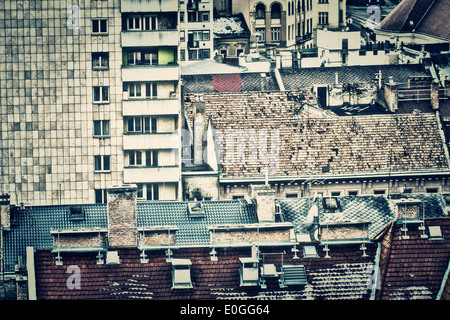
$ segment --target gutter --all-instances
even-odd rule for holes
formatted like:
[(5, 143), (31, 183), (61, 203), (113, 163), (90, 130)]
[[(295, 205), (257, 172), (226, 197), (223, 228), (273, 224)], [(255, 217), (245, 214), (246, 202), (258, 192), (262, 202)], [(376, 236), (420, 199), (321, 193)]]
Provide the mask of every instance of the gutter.
[(382, 242), (378, 242), (378, 246), (377, 251), (375, 257), (375, 263), (373, 273), (374, 271), (371, 281), (370, 286), (371, 284), (371, 291), (370, 300), (375, 300), (375, 298), (376, 290), (379, 289), (380, 277), (379, 266), (381, 255)]
[[(442, 175), (450, 175), (450, 169), (446, 169), (444, 170), (438, 170), (416, 171), (394, 172), (382, 172), (378, 173), (358, 174), (327, 175), (297, 175), (275, 176), (269, 177), (269, 182), (275, 182), (290, 181), (291, 183), (297, 180), (318, 180), (325, 179), (323, 180), (352, 179), (362, 179), (377, 178), (410, 177)], [(254, 182), (258, 182), (265, 183), (265, 177), (247, 177), (243, 178), (225, 177), (222, 176), (218, 178), (220, 183), (237, 183)]]

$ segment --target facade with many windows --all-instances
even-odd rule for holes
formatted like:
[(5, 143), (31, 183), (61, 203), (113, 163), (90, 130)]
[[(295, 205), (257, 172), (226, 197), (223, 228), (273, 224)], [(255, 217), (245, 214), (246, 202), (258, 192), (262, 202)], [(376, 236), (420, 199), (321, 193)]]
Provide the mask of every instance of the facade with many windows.
[(212, 32), (214, 19), (213, 18), (213, 0), (187, 0), (183, 1), (180, 1), (179, 11), (180, 30), (179, 37), (180, 41), (179, 45), (180, 55), (180, 63), (185, 64), (191, 62), (211, 59), (213, 56), (213, 36)]
[(0, 41), (0, 135), (0, 148), (2, 155), (0, 162), (0, 194), (10, 194), (11, 203), (28, 205), (67, 204), (106, 202), (106, 187), (135, 182), (139, 187), (139, 199), (178, 199), (181, 170), (178, 151), (180, 103), (179, 58), (179, 17), (177, 0), (156, 1), (152, 0), (139, 1), (121, 0), (78, 1), (74, 6), (58, 1), (8, 1), (0, 1), (0, 11), (2, 15)]

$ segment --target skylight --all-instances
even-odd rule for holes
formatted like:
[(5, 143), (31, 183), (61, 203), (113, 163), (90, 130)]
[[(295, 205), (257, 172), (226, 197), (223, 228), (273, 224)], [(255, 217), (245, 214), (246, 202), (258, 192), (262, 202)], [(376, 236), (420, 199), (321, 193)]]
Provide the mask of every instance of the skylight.
[(315, 246), (304, 246), (303, 248), (303, 252), (304, 258), (317, 258), (318, 256), (317, 251)]

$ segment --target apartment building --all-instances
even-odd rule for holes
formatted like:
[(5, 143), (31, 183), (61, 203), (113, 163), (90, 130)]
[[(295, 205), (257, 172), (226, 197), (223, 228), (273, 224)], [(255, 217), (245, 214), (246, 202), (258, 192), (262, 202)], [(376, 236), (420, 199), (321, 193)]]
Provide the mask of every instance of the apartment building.
[(180, 118), (180, 74), (178, 60), (179, 25), (178, 20), (178, 1), (174, 0), (161, 2), (148, 0), (144, 1), (122, 0), (120, 9), (122, 22), (121, 36), (123, 101), (122, 102), (123, 125), (124, 183), (135, 183), (138, 187), (137, 198), (141, 200), (174, 200), (178, 198), (181, 170), (179, 153), (180, 137), (178, 130)]
[(245, 18), (253, 36), (251, 39), (254, 48), (265, 49), (275, 47), (282, 50), (291, 50), (305, 48), (309, 48), (315, 45), (315, 34), (317, 29), (335, 30), (345, 28), (346, 24), (346, 3), (342, 0), (302, 0), (292, 1), (254, 0), (246, 1), (216, 0), (215, 5), (217, 12), (221, 15), (242, 13)]
[(214, 39), (213, 32), (213, 25), (214, 21), (213, 16), (213, 0), (181, 0), (179, 4), (180, 38), (179, 36), (180, 58), (180, 63), (184, 64), (213, 58)]
[(0, 132), (1, 136), (0, 193), (11, 195), (11, 203), (27, 205), (97, 203), (106, 202), (106, 188), (113, 184), (136, 183), (139, 187), (139, 199), (177, 199), (181, 171), (178, 160), (176, 131), (179, 125), (180, 101), (178, 56), (178, 1), (152, 1), (114, 0), (80, 1), (41, 0), (37, 1), (0, 1), (0, 84)]

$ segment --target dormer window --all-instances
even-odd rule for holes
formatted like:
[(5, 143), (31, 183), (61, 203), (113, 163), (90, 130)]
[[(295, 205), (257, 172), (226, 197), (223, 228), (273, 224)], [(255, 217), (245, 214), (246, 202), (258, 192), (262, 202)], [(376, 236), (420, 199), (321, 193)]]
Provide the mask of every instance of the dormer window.
[(191, 271), (190, 269), (192, 264), (189, 259), (171, 259), (172, 267), (172, 289), (189, 289), (193, 288), (191, 277)]
[(335, 197), (327, 197), (323, 198), (323, 207), (325, 211), (326, 212), (331, 213), (340, 211), (340, 207), (338, 199)]
[(85, 218), (85, 212), (82, 206), (72, 206), (70, 207), (69, 208), (69, 220), (74, 221), (80, 220), (84, 220)]
[(259, 262), (257, 258), (240, 258), (241, 266), (239, 270), (240, 276), (240, 285), (243, 286), (255, 286), (259, 285), (259, 273), (258, 266)]

